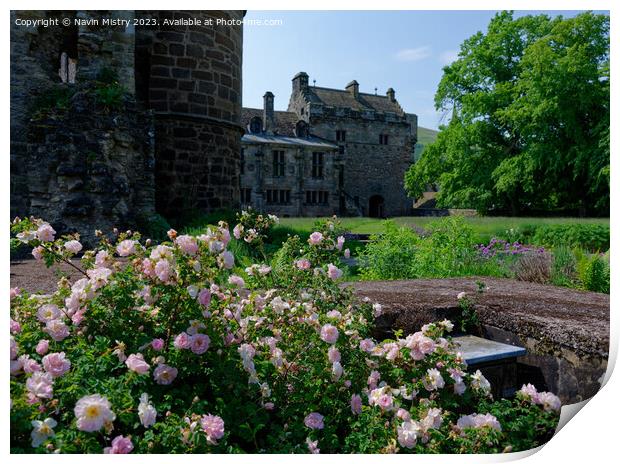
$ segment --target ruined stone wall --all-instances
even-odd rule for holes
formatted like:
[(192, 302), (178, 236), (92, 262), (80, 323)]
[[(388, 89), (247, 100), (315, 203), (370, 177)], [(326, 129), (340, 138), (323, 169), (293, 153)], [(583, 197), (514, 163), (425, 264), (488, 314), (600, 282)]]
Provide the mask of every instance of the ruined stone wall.
[[(11, 215), (35, 215), (50, 221), (59, 233), (79, 231), (87, 242), (93, 239), (94, 228), (110, 229), (114, 226), (135, 225), (139, 214), (153, 214), (154, 207), (152, 121), (149, 115), (137, 108), (133, 99), (134, 36), (132, 28), (76, 25), (28, 28), (14, 24), (16, 18), (47, 19), (52, 18), (85, 19), (110, 16), (112, 12), (58, 11), (13, 11), (11, 25)], [(103, 72), (116, 77), (123, 90), (123, 96), (111, 107), (104, 105), (100, 93), (102, 86), (99, 80)], [(62, 53), (77, 63), (76, 84), (63, 83), (59, 74)], [(115, 12), (113, 16), (131, 18), (132, 12)]]
[[(137, 27), (136, 73), (138, 96), (145, 106), (152, 109), (155, 115), (157, 210), (167, 217), (177, 217), (186, 210), (210, 211), (222, 207), (236, 207), (239, 203), (239, 165), (240, 139), (243, 131), (240, 124), (241, 106), (242, 26), (214, 26), (170, 25), (157, 28)], [(165, 20), (179, 20), (192, 18), (209, 19), (242, 19), (243, 11), (201, 11), (187, 12), (159, 11), (137, 13), (139, 17), (154, 18), (161, 23)]]
[(28, 174), (29, 198), (29, 214), (44, 218), (52, 224), (59, 234), (76, 231), (80, 232), (84, 242), (93, 244), (95, 228), (108, 232), (114, 227), (136, 227), (141, 216), (154, 214), (154, 168), (153, 129), (151, 116), (137, 109), (131, 100), (125, 100), (118, 109), (106, 109), (101, 106), (91, 88), (80, 87), (71, 99), (69, 107), (65, 110), (52, 112), (29, 123), (27, 138), (27, 155), (24, 166)]
[[(241, 189), (252, 189), (250, 204), (245, 202), (243, 206), (250, 206), (256, 210), (285, 217), (305, 216), (309, 217), (330, 216), (338, 213), (339, 204), (338, 185), (338, 172), (340, 161), (335, 153), (324, 152), (323, 178), (312, 178), (312, 152), (321, 150), (305, 149), (274, 145), (264, 146), (260, 145), (244, 144), (244, 172), (241, 176)], [(272, 150), (282, 150), (285, 154), (285, 176), (274, 176)], [(286, 204), (268, 203), (266, 191), (270, 190), (286, 190), (290, 192), (290, 202)], [(326, 204), (311, 204), (306, 201), (306, 191), (322, 191), (328, 193), (328, 199)]]

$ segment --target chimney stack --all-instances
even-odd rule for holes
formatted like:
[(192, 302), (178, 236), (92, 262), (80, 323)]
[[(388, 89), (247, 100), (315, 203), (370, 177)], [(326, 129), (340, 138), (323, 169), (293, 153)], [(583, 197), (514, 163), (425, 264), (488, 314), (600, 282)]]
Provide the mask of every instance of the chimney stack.
[(353, 96), (353, 97), (357, 99), (359, 95), (359, 84), (356, 80), (352, 80), (345, 88), (346, 90), (350, 92)]
[(396, 101), (395, 97), (395, 93), (394, 89), (390, 87), (387, 91), (386, 94), (388, 98), (391, 102), (395, 102)]
[(275, 126), (274, 113), (274, 94), (268, 90), (264, 95), (263, 122), (265, 132), (272, 132)]
[(292, 80), (293, 86), (293, 93), (304, 92), (308, 87), (308, 81), (309, 77), (308, 74), (302, 71), (298, 73), (294, 76)]

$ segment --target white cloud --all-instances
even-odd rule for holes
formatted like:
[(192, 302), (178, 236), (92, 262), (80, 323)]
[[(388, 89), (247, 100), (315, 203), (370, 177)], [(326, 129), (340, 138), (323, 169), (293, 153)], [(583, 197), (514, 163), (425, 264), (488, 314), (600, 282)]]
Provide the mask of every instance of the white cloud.
[(395, 54), (395, 58), (399, 61), (419, 61), (431, 56), (431, 48), (428, 46), (424, 46), (415, 48), (407, 49), (403, 49), (399, 51)]
[(450, 64), (458, 58), (458, 50), (446, 50), (440, 54), (438, 58), (441, 63), (441, 64), (446, 65)]

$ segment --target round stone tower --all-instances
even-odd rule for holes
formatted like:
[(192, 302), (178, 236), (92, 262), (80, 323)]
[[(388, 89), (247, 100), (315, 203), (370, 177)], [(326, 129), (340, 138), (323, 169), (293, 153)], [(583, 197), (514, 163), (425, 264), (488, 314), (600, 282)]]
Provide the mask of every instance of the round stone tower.
[(155, 147), (156, 209), (166, 217), (175, 218), (188, 211), (210, 211), (220, 208), (239, 206), (240, 139), (243, 131), (240, 121), (241, 111), (242, 73), (243, 11), (150, 11), (136, 13), (137, 17), (155, 19), (158, 26), (136, 27), (136, 97), (155, 115)]

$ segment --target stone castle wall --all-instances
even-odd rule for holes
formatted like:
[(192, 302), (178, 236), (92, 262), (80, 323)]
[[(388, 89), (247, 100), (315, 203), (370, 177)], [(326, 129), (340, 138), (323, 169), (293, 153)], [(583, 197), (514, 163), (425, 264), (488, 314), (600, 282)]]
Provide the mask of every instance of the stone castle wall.
[[(344, 168), (344, 190), (359, 206), (363, 215), (370, 215), (370, 198), (377, 195), (383, 198), (383, 216), (401, 216), (409, 213), (412, 201), (407, 197), (404, 187), (404, 175), (411, 162), (412, 140), (409, 124), (401, 122), (378, 121), (361, 118), (316, 116), (311, 113), (310, 120), (313, 133), (345, 147), (343, 158)], [(346, 142), (335, 142), (336, 130), (346, 130)], [(388, 145), (380, 145), (379, 134), (388, 135)]]
[[(239, 169), (240, 139), (243, 131), (240, 124), (241, 112), (242, 26), (225, 26), (203, 27), (175, 25), (163, 28), (139, 27), (137, 31), (137, 52), (138, 96), (155, 114), (157, 209), (167, 217), (173, 217), (187, 210), (209, 211), (217, 208), (239, 206)], [(161, 11), (157, 12), (139, 12), (139, 16), (154, 18), (161, 22), (165, 19), (176, 20), (193, 18), (208, 19), (242, 19), (242, 11), (219, 12), (213, 11), (179, 12)]]
[[(242, 11), (159, 12), (107, 11), (12, 11), (11, 28), (11, 216), (35, 214), (49, 220), (59, 232), (78, 231), (86, 235), (93, 227), (133, 225), (139, 216), (157, 211), (170, 218), (188, 209), (206, 211), (239, 205), (239, 177), (242, 41), (242, 26), (163, 26), (156, 27), (60, 26), (29, 28), (17, 26), (14, 19), (78, 18), (82, 19), (111, 17), (125, 19), (150, 17), (162, 20), (191, 17), (241, 19)], [(102, 107), (96, 97), (102, 74), (114, 75), (124, 90), (123, 102), (112, 109)], [(77, 63), (76, 83), (62, 83), (58, 73), (62, 52)], [(52, 110), (36, 115), (41, 99), (52, 100)]]

